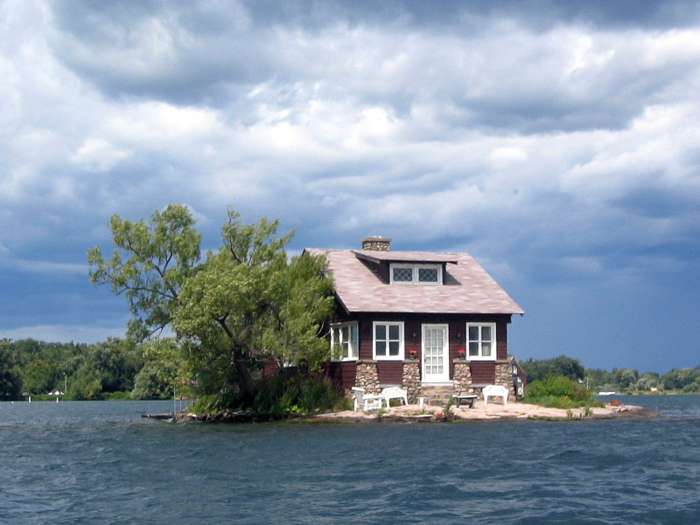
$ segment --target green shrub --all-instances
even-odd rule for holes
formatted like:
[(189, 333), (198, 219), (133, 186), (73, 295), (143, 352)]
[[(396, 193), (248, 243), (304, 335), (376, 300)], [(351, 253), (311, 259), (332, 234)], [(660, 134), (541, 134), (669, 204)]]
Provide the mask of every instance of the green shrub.
[(128, 400), (132, 399), (130, 391), (117, 391), (115, 392), (103, 393), (102, 397), (106, 400)]
[(303, 374), (288, 375), (284, 374), (278, 374), (262, 382), (259, 386), (259, 390), (252, 407), (254, 412), (262, 414), (271, 414), (284, 416), (291, 415), (306, 415), (323, 411), (331, 410), (342, 402), (336, 389), (326, 380)]
[(583, 385), (565, 376), (553, 376), (545, 379), (532, 382), (527, 387), (525, 402), (541, 405), (546, 407), (567, 409), (584, 406), (592, 406), (601, 404), (593, 400), (593, 393)]

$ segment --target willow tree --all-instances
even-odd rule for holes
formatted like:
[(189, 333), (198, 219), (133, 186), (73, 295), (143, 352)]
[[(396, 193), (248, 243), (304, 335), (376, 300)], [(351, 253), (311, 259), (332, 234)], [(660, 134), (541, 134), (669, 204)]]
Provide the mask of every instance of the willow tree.
[(249, 403), (254, 399), (257, 389), (254, 372), (269, 358), (281, 363), (304, 364), (313, 370), (328, 357), (328, 344), (318, 337), (320, 328), (332, 309), (332, 283), (322, 274), (323, 260), (305, 253), (288, 259), (285, 248), (293, 234), (278, 235), (279, 221), (263, 218), (252, 224), (244, 224), (235, 211), (230, 210), (222, 229), (222, 244), (217, 252), (211, 251), (201, 258), (201, 235), (194, 229), (195, 222), (188, 208), (179, 204), (171, 204), (162, 212), (155, 211), (149, 221), (143, 220), (133, 223), (116, 215), (111, 218), (112, 238), (117, 247), (110, 259), (105, 259), (99, 246), (88, 251), (91, 281), (111, 285), (113, 293), (126, 295), (133, 318), (129, 325), (129, 335), (139, 340), (147, 339), (170, 326), (183, 350), (188, 371), (204, 393), (224, 394), (239, 391)]

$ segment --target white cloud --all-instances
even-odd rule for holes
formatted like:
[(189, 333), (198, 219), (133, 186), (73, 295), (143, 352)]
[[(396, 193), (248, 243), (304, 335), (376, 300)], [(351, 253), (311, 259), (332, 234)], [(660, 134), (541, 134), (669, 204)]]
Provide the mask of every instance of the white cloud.
[(93, 138), (87, 138), (71, 158), (74, 163), (81, 165), (89, 171), (98, 171), (103, 172), (108, 170), (115, 166), (118, 162), (130, 156), (131, 152), (119, 149), (114, 147), (105, 140)]
[(398, 2), (379, 14), (355, 4), (281, 6), (279, 11), (265, 12), (258, 5), (235, 2), (166, 5), (156, 2), (67, 4), (9, 0), (0, 6), (4, 38), (0, 45), (0, 116), (5, 124), (0, 131), (0, 253), (24, 264), (31, 272), (69, 276), (84, 272), (85, 249), (110, 242), (106, 224), (111, 213), (138, 220), (170, 202), (186, 202), (202, 219), (200, 225), (213, 240), (230, 203), (250, 221), (264, 215), (279, 217), (316, 245), (352, 246), (367, 233), (384, 233), (417, 249), (423, 246), (469, 249), (514, 282), (574, 282), (583, 277), (609, 283), (611, 275), (651, 276), (661, 268), (688, 269), (700, 234), (699, 130), (700, 25), (692, 18), (663, 23), (640, 7), (633, 19), (620, 21), (618, 12), (595, 12), (571, 5), (551, 12), (505, 4), (498, 9), (468, 6), (431, 7), (430, 17), (416, 6)]

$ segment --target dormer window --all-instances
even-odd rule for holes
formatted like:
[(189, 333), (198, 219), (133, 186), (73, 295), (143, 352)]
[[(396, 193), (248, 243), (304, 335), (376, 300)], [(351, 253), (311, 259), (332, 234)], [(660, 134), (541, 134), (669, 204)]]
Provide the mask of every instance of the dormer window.
[(436, 264), (418, 264), (392, 263), (390, 274), (392, 284), (442, 284), (442, 265)]

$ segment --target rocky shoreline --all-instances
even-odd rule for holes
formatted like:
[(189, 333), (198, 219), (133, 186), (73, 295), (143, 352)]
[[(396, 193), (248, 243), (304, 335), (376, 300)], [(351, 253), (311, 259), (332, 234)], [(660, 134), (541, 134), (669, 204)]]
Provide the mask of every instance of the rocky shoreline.
[[(357, 411), (346, 411), (296, 418), (296, 420), (315, 421), (364, 422), (416, 421), (421, 422), (464, 421), (507, 420), (582, 420), (632, 418), (651, 418), (659, 416), (659, 412), (643, 407), (631, 405), (607, 405), (603, 407), (567, 409), (550, 408), (529, 404), (512, 402), (505, 405), (493, 402), (487, 405), (479, 400), (472, 409), (466, 406), (451, 406), (447, 414), (444, 407), (432, 406), (421, 407), (417, 405), (398, 406), (365, 412)], [(184, 413), (173, 418), (172, 414), (152, 415), (144, 415), (144, 417), (154, 417), (160, 419), (231, 423), (267, 422), (283, 419), (281, 417), (267, 414), (257, 414), (247, 411), (221, 411), (217, 413), (198, 415)]]
[(382, 420), (411, 421), (450, 421), (467, 420), (471, 421), (488, 420), (521, 419), (544, 420), (566, 420), (636, 418), (650, 418), (660, 416), (659, 412), (643, 407), (631, 405), (608, 405), (604, 407), (565, 409), (550, 408), (529, 404), (512, 402), (505, 405), (491, 402), (487, 406), (482, 401), (478, 401), (473, 408), (452, 406), (447, 415), (444, 408), (433, 406), (420, 407), (416, 405), (398, 406), (387, 409), (364, 412), (347, 411), (334, 413), (320, 414), (313, 418), (318, 419), (340, 421), (354, 421), (358, 422)]

